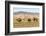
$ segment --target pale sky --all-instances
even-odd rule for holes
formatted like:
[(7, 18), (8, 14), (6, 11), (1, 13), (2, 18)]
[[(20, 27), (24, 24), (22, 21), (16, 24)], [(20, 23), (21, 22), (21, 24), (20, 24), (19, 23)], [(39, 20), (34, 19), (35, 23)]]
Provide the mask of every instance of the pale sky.
[(27, 12), (39, 13), (39, 8), (22, 8), (18, 7), (20, 8), (14, 8), (13, 11), (16, 12), (22, 11)]

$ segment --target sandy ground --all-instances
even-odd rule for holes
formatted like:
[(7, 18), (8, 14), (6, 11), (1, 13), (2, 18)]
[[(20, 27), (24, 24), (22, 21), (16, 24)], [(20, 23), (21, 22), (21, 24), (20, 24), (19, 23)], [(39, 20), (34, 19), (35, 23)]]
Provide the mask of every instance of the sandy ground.
[[(14, 26), (14, 28), (21, 28), (21, 27), (38, 27), (39, 26), (39, 20), (38, 21), (33, 21), (33, 19), (35, 17), (39, 18), (39, 16), (36, 15), (28, 15), (26, 14), (27, 15), (19, 14), (19, 15), (15, 15), (13, 16), (13, 26)], [(16, 19), (21, 18), (22, 20), (21, 22), (18, 22)], [(29, 22), (26, 20), (29, 18), (32, 20)], [(24, 19), (24, 20), (23, 20)]]

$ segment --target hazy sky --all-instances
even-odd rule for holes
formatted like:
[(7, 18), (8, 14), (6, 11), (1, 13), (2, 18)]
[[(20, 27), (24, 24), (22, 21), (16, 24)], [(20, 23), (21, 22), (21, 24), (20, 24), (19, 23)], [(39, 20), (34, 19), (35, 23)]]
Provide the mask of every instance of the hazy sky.
[(22, 11), (27, 12), (39, 13), (39, 8), (14, 8), (13, 11), (16, 12)]

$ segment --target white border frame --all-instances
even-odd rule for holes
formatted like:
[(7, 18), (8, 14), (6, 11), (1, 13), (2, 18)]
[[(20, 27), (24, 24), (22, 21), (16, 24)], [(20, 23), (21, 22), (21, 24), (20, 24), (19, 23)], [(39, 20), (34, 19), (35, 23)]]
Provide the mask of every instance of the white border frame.
[[(10, 4), (10, 32), (14, 32), (25, 31), (33, 31), (42, 30), (42, 26), (43, 28), (42, 23), (42, 6), (38, 6), (32, 5), (34, 6), (30, 5), (20, 5), (14, 4)], [(30, 28), (32, 27), (24, 28), (13, 28), (13, 7), (19, 7), (17, 6), (21, 7), (25, 7), (30, 8), (28, 7), (32, 8), (32, 7), (36, 8), (40, 8), (40, 26), (38, 27), (34, 27)]]

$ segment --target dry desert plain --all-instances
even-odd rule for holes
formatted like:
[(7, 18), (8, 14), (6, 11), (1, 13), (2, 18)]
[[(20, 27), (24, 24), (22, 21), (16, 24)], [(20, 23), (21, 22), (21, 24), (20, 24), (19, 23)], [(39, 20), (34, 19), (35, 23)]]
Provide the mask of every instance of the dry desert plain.
[(20, 14), (13, 15), (13, 24), (14, 28), (18, 28), (27, 27), (38, 27), (39, 25), (39, 13), (29, 13), (31, 14), (27, 13), (29, 14), (25, 13), (27, 14), (22, 13), (18, 13)]

